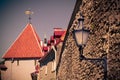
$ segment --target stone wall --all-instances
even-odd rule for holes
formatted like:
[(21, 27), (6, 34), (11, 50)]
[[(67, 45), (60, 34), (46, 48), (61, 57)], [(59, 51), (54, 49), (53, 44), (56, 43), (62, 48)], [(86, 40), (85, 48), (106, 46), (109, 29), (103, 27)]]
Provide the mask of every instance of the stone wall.
[[(72, 33), (73, 29), (77, 28), (78, 26), (78, 20), (77, 20), (80, 16), (80, 12), (83, 14), (85, 19), (84, 24), (85, 25), (84, 27), (90, 30), (90, 34), (89, 37), (88, 42), (83, 52), (84, 52), (85, 57), (92, 58), (102, 58), (107, 57), (107, 76), (108, 80), (119, 80), (120, 78), (120, 36), (120, 4), (119, 6), (120, 0), (83, 0), (81, 5), (78, 7), (75, 6), (71, 20), (74, 19), (72, 22), (70, 20), (71, 25), (68, 26), (68, 28), (67, 33), (65, 38), (63, 47), (63, 51), (61, 51), (61, 56), (59, 62), (60, 62), (58, 66), (58, 72), (57, 74), (58, 80), (103, 80), (104, 76), (104, 66), (102, 61), (94, 61), (86, 60), (80, 61), (79, 58), (79, 51), (73, 38), (73, 34)], [(78, 2), (82, 2), (79, 0), (77, 0), (76, 5), (78, 5)]]

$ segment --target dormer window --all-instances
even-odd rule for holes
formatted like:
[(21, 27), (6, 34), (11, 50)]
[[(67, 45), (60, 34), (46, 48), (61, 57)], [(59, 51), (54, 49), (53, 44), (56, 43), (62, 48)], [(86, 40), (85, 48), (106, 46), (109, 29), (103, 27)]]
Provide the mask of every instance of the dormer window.
[(17, 66), (19, 66), (19, 60), (17, 60)]

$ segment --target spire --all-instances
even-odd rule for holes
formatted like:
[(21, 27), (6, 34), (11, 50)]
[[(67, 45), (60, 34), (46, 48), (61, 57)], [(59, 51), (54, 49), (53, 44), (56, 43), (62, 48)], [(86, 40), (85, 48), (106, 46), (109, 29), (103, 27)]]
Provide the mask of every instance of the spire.
[(34, 13), (30, 10), (32, 9), (29, 9), (25, 11), (25, 14), (28, 15), (28, 20), (30, 24), (31, 22), (31, 18), (32, 20), (31, 15)]

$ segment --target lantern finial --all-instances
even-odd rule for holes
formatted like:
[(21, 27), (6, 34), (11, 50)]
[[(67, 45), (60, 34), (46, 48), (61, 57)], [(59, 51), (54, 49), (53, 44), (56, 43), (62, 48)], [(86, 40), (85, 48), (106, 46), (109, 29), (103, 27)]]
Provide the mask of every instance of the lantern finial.
[(33, 13), (31, 10), (31, 9), (28, 10), (27, 11), (26, 9), (25, 14), (29, 16), (28, 17), (29, 23), (31, 23), (31, 18), (32, 20), (31, 16)]

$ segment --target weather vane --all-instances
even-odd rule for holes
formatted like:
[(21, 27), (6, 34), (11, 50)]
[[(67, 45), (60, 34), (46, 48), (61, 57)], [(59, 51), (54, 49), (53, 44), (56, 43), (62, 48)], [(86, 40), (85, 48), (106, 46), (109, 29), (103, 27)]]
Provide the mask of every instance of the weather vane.
[(31, 10), (31, 9), (28, 10), (27, 11), (26, 9), (25, 14), (29, 16), (28, 17), (29, 23), (31, 23), (31, 18), (32, 20), (31, 16), (33, 13)]

